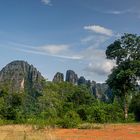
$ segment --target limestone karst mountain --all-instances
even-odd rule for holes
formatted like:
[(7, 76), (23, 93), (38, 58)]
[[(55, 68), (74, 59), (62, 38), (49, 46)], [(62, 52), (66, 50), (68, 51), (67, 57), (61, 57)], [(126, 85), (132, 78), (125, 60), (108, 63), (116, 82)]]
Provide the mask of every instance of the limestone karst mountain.
[(53, 80), (53, 82), (58, 83), (56, 82), (60, 83), (58, 82), (64, 82), (64, 77), (63, 73), (57, 72), (54, 77)]
[[(84, 76), (80, 76), (78, 79), (78, 75), (72, 70), (67, 70), (66, 73), (66, 78), (65, 78), (66, 80), (65, 81), (76, 85), (85, 85), (89, 87), (91, 92), (95, 97), (96, 98), (103, 101), (107, 102), (111, 102), (109, 101), (112, 100), (113, 96), (111, 91), (107, 84), (103, 83), (97, 83), (94, 81), (86, 80)], [(53, 80), (53, 82), (60, 82), (64, 81), (62, 79), (64, 79), (64, 75), (62, 73), (58, 72), (57, 72), (54, 77)]]
[(28, 92), (33, 92), (31, 91), (37, 92), (41, 91), (41, 90), (43, 86), (43, 82), (42, 82), (44, 79), (40, 72), (32, 65), (31, 65), (24, 61), (13, 61), (5, 66), (0, 72), (0, 88), (2, 89), (3, 87), (7, 89), (8, 91), (12, 93), (13, 92), (23, 92), (27, 91)]
[(87, 84), (87, 81), (82, 75), (79, 79), (78, 77), (78, 85)]
[(77, 84), (78, 80), (78, 77), (76, 73), (72, 70), (67, 70), (66, 75), (66, 82), (72, 83), (73, 84)]

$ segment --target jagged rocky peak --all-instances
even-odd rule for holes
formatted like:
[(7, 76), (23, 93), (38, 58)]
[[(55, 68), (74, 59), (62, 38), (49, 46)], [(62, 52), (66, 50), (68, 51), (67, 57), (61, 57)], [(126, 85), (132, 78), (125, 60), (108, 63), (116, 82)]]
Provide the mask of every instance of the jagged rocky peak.
[(9, 92), (19, 92), (23, 91), (24, 92), (26, 90), (28, 92), (32, 90), (36, 91), (40, 91), (42, 88), (42, 82), (44, 79), (40, 72), (32, 65), (31, 65), (24, 61), (13, 61), (5, 66), (0, 72), (0, 88), (5, 87), (7, 88)]
[(76, 73), (72, 70), (67, 70), (66, 75), (66, 82), (69, 82), (73, 84), (77, 84), (78, 80), (78, 77)]
[(63, 73), (57, 72), (54, 77), (53, 80), (53, 82), (57, 83), (65, 81), (64, 80), (64, 74)]
[(87, 80), (82, 76), (78, 79), (78, 85), (83, 85), (87, 84)]

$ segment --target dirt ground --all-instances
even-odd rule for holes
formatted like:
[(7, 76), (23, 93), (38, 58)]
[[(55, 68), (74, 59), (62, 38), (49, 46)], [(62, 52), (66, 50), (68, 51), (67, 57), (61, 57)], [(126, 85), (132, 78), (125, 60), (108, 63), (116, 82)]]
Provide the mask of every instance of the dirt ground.
[(0, 140), (140, 140), (140, 124), (111, 124), (107, 125), (102, 125), (104, 126), (100, 129), (84, 130), (86, 129), (47, 129), (49, 128), (43, 129), (39, 129), (32, 127), (34, 126), (18, 125), (12, 125), (0, 126)]
[(103, 125), (105, 126), (101, 129), (91, 130), (87, 130), (71, 129), (60, 129), (56, 130), (55, 134), (60, 137), (64, 140), (140, 140), (140, 124), (116, 124), (112, 125)]

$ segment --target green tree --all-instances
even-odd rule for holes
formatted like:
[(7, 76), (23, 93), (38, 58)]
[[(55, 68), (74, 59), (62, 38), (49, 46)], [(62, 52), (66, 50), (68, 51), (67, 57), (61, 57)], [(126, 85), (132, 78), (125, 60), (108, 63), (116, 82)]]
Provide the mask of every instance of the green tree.
[(90, 91), (86, 86), (82, 85), (80, 86), (75, 86), (74, 91), (69, 97), (68, 100), (72, 102), (77, 106), (84, 104), (86, 105), (87, 104), (88, 105), (93, 103), (94, 99), (93, 95), (90, 93)]
[(15, 93), (11, 94), (5, 94), (0, 98), (1, 102), (0, 107), (0, 115), (4, 118), (8, 120), (16, 120), (16, 115), (17, 117), (18, 112), (20, 109), (22, 102), (22, 94), (18, 93)]
[(112, 73), (110, 74), (108, 78), (107, 83), (110, 87), (115, 95), (116, 95), (122, 98), (123, 99), (124, 111), (124, 118), (127, 119), (128, 117), (128, 98), (129, 94), (133, 92), (136, 88), (137, 81), (140, 75), (140, 36), (139, 36), (132, 34), (123, 34), (125, 35), (120, 38), (122, 39), (117, 40), (113, 43), (107, 47), (106, 54), (107, 58), (113, 60), (115, 60), (116, 64), (116, 66), (112, 69)]

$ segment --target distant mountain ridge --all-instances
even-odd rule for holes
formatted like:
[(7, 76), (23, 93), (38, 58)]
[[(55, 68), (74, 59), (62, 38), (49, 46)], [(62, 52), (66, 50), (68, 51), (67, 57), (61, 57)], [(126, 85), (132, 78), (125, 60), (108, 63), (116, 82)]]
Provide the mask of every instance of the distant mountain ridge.
[[(78, 75), (72, 70), (68, 70), (67, 69), (66, 74), (65, 82), (67, 82), (77, 85), (85, 85), (89, 87), (91, 91), (91, 92), (95, 97), (96, 98), (103, 101), (107, 102), (111, 102), (110, 101), (113, 97), (112, 93), (110, 89), (106, 83), (97, 83), (94, 81), (86, 80), (84, 76), (80, 76), (78, 79)], [(53, 80), (53, 82), (57, 83), (58, 82), (64, 82), (64, 74), (59, 72), (57, 72), (54, 77)]]
[[(18, 92), (24, 92), (31, 93), (35, 94), (41, 92), (43, 89), (43, 81), (45, 81), (45, 79), (37, 69), (32, 65), (31, 65), (24, 61), (20, 60), (16, 60), (6, 65), (0, 72), (0, 89), (1, 91), (4, 87), (9, 93)], [(78, 75), (72, 70), (67, 70), (66, 73), (66, 77), (64, 81), (64, 74), (59, 72), (56, 73), (53, 79), (53, 82), (57, 83), (58, 82), (68, 82), (77, 85), (84, 85), (88, 86), (91, 91), (91, 92), (97, 99), (108, 102), (112, 98), (112, 94), (107, 84), (103, 83), (97, 83), (94, 81), (86, 80), (84, 76), (78, 77)]]

